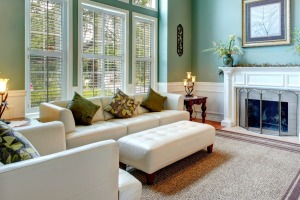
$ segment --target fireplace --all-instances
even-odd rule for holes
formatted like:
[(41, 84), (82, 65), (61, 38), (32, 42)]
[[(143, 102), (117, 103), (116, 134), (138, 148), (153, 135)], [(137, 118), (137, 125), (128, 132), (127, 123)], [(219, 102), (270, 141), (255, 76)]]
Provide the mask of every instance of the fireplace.
[(238, 121), (240, 126), (252, 131), (264, 134), (283, 136), (297, 136), (297, 119), (298, 101), (298, 97), (297, 93), (290, 91), (275, 90), (271, 90), (251, 88), (237, 88), (238, 103), (239, 117)]
[(300, 139), (299, 128), (300, 121), (299, 112), (299, 100), (298, 96), (300, 92), (300, 66), (293, 66), (291, 67), (219, 67), (224, 73), (224, 118), (221, 122), (221, 125), (226, 127), (241, 126), (253, 131), (265, 134), (269, 134), (283, 136), (298, 136)]

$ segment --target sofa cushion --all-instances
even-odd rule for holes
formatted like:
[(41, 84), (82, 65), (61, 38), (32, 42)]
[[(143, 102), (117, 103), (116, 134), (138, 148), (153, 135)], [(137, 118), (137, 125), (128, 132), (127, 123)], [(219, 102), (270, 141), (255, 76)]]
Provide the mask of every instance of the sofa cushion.
[(106, 121), (98, 121), (89, 126), (76, 126), (76, 127), (75, 131), (66, 135), (66, 139), (67, 149), (68, 149), (100, 141), (110, 139), (118, 140), (120, 138), (126, 135), (127, 135), (127, 127), (123, 124)]
[(77, 93), (75, 92), (73, 99), (70, 101), (67, 107), (68, 108), (72, 111), (76, 126), (77, 125), (90, 125), (94, 116), (99, 108), (101, 107), (97, 105), (86, 99)]
[(115, 95), (112, 99), (110, 104), (105, 107), (104, 110), (109, 112), (115, 116), (121, 118), (127, 118), (131, 117), (134, 113), (135, 110), (139, 104), (139, 102), (135, 101), (135, 100), (118, 89), (116, 94)]
[(26, 138), (18, 132), (9, 127), (8, 125), (2, 122), (0, 122), (0, 161), (4, 164), (8, 164), (30, 159), (35, 158), (40, 156), (38, 152)]
[(151, 116), (138, 115), (130, 118), (122, 119), (117, 119), (117, 118), (109, 120), (111, 122), (115, 122), (120, 124), (124, 124), (127, 128), (127, 134), (130, 134), (142, 131), (153, 128), (159, 126), (159, 119), (156, 118)]
[(141, 106), (145, 107), (151, 111), (158, 112), (160, 112), (163, 108), (164, 102), (166, 101), (167, 97), (161, 95), (150, 88), (149, 89), (147, 96), (143, 102), (142, 101)]
[[(141, 104), (139, 104), (135, 112), (135, 115), (144, 114), (142, 113), (147, 113), (150, 111), (146, 108), (141, 106)], [(147, 94), (143, 93), (145, 94), (133, 94), (132, 96), (136, 101), (143, 102), (146, 97)]]
[(125, 200), (129, 199), (134, 200), (140, 200), (141, 198), (142, 190), (142, 186), (141, 182), (137, 180), (137, 179), (126, 171), (119, 169), (119, 177), (118, 181), (119, 193), (119, 200)]
[(159, 124), (160, 126), (176, 122), (184, 120), (188, 120), (187, 121), (190, 119), (190, 115), (189, 112), (185, 111), (171, 110), (163, 110), (160, 112), (155, 112), (145, 113), (140, 116), (149, 116), (154, 117), (158, 119), (159, 119)]
[(92, 97), (90, 98), (86, 98), (90, 101), (96, 105), (100, 106), (100, 107), (95, 114), (92, 120), (92, 122), (100, 121), (104, 121), (104, 115), (102, 103), (100, 99), (100, 97)]

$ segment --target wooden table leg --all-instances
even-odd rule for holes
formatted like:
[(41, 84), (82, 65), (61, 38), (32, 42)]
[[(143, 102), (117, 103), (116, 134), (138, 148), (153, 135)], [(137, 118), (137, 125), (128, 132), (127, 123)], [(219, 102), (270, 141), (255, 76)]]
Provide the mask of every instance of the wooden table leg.
[(155, 175), (156, 173), (155, 172), (151, 174), (147, 174), (146, 172), (146, 175), (147, 185), (152, 185), (154, 182)]
[(202, 104), (201, 108), (202, 110), (202, 123), (205, 123), (206, 111), (206, 107), (207, 109), (206, 105), (206, 101), (205, 100)]
[(186, 109), (190, 114), (190, 121), (192, 121), (193, 108), (192, 107), (190, 104), (186, 104)]

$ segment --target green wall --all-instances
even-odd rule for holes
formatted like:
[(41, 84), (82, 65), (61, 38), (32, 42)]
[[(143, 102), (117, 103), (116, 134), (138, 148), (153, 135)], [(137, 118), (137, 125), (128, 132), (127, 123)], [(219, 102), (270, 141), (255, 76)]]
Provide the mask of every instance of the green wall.
[[(191, 55), (192, 57), (191, 48), (192, 34), (191, 19), (192, 15), (191, 12), (192, 0), (160, 0), (159, 25), (159, 78), (159, 82), (179, 82), (186, 77), (186, 72), (192, 70), (191, 61)], [(183, 27), (184, 31), (184, 35), (183, 44), (184, 44), (182, 56), (178, 56), (177, 51), (177, 27), (180, 23)]]
[[(202, 50), (209, 48), (212, 46), (211, 42), (220, 40), (228, 41), (228, 35), (235, 34), (241, 41), (242, 33), (242, 0), (228, 0), (224, 1), (218, 0), (192, 0), (192, 36), (193, 40), (192, 51), (192, 72), (196, 74), (197, 77), (200, 77), (200, 82), (223, 82), (223, 78), (218, 76), (218, 67), (222, 66), (222, 60), (217, 58), (219, 57), (209, 52), (203, 53)], [(245, 55), (241, 57), (235, 57), (235, 62), (259, 64), (267, 63), (274, 64), (288, 64), (286, 63), (300, 64), (300, 56), (292, 52), (286, 52), (292, 45), (286, 45), (284, 46), (278, 46), (243, 48)], [(300, 0), (291, 0), (291, 27), (300, 27)], [(240, 40), (235, 44), (241, 44)]]
[(25, 12), (25, 4), (24, 0), (0, 0), (0, 73), (0, 78), (9, 78), (8, 86), (7, 86), (9, 90), (24, 90), (25, 74), (25, 26), (24, 22)]

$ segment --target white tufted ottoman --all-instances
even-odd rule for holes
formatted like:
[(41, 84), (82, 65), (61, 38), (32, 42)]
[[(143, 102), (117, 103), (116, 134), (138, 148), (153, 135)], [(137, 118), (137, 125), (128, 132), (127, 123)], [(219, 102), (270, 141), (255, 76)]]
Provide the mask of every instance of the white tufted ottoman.
[(175, 123), (174, 123), (143, 131), (123, 137), (118, 140), (120, 152), (120, 166), (124, 169), (126, 169), (126, 164), (136, 168), (146, 173), (147, 184), (151, 184), (153, 183), (156, 171), (179, 160), (196, 152), (206, 147), (208, 152), (212, 152), (215, 135), (215, 128), (209, 125), (188, 121), (180, 121)]

